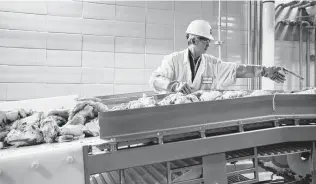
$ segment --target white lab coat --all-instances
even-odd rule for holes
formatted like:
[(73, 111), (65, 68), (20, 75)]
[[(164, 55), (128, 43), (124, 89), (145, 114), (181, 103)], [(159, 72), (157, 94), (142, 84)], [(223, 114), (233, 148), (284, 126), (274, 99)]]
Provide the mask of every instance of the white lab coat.
[[(193, 82), (192, 83), (190, 63), (188, 56), (188, 49), (178, 52), (173, 53), (169, 55), (165, 56), (161, 64), (152, 74), (150, 80), (150, 84), (156, 92), (166, 92), (162, 89), (167, 89), (168, 83), (173, 82), (171, 81), (187, 82), (193, 91), (202, 90), (223, 90), (228, 87), (236, 83), (236, 76), (237, 64), (232, 62), (224, 62), (213, 56), (206, 54), (202, 54), (201, 62)], [(164, 85), (157, 86), (155, 81), (164, 79)]]

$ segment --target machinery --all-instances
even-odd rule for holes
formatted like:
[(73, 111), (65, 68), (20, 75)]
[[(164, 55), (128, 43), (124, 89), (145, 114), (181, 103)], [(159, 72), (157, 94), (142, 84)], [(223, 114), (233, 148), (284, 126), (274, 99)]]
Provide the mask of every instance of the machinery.
[[(316, 94), (275, 94), (261, 96), (247, 97), (232, 99), (134, 109), (113, 111), (99, 113), (100, 138), (89, 138), (67, 143), (57, 144), (47, 144), (0, 151), (0, 184), (46, 183), (107, 184), (119, 183), (134, 184), (184, 184), (261, 183), (316, 183), (315, 171), (316, 109)], [(100, 97), (109, 106), (139, 98), (140, 94)], [(149, 94), (158, 100), (166, 95)]]

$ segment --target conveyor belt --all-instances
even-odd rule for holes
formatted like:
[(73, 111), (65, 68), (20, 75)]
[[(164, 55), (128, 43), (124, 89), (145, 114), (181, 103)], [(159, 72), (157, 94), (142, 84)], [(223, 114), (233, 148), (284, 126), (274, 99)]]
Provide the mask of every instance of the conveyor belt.
[(295, 143), (286, 143), (271, 145), (266, 146), (262, 146), (258, 148), (258, 157), (274, 156), (281, 155), (293, 154), (295, 153), (310, 152), (312, 148), (312, 147), (311, 143), (302, 142), (299, 142)]
[[(137, 167), (132, 168), (124, 169), (125, 183), (130, 184), (167, 184), (167, 173), (168, 171), (166, 163), (159, 163), (155, 164)], [(181, 170), (183, 168), (199, 164), (201, 164), (201, 158), (190, 158), (188, 159), (178, 160), (170, 162), (172, 170), (179, 170), (178, 172), (173, 172), (172, 179), (173, 180), (180, 177), (190, 169)], [(115, 184), (119, 183), (119, 171), (112, 171), (108, 172), (94, 175), (90, 177), (91, 184)]]
[[(284, 155), (298, 153), (306, 152), (310, 152), (312, 148), (312, 144), (309, 142), (288, 142), (290, 143), (285, 143), (277, 144), (262, 146), (258, 147), (257, 150), (258, 158), (263, 157), (267, 157)], [(228, 152), (226, 154), (226, 159), (229, 160), (234, 160), (242, 158), (253, 158), (254, 156), (254, 149), (252, 148), (248, 148), (250, 149), (245, 149)]]
[(238, 183), (241, 182), (246, 183), (246, 181), (251, 181), (250, 179), (240, 174), (232, 176), (230, 176), (228, 178), (228, 184)]

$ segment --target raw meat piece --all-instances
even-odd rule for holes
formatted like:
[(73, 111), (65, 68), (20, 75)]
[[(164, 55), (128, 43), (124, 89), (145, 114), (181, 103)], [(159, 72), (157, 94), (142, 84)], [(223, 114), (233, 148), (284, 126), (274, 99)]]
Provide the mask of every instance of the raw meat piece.
[(87, 122), (85, 121), (90, 118), (91, 119), (95, 117), (93, 110), (93, 107), (89, 105), (86, 105), (83, 109), (74, 115), (66, 124), (67, 125), (83, 125)]
[(94, 97), (81, 97), (83, 98), (78, 98), (77, 101), (89, 101), (98, 102), (102, 102), (102, 100), (98, 98)]
[(175, 99), (174, 104), (180, 104), (191, 103), (192, 101), (190, 99), (185, 96), (179, 96)]
[(6, 112), (6, 117), (8, 118), (6, 118), (8, 122), (13, 122), (19, 119), (20, 117), (19, 116), (19, 112), (17, 111), (10, 111)]
[(56, 109), (52, 110), (48, 112), (48, 116), (53, 115), (59, 116), (63, 118), (68, 119), (69, 117), (69, 109)]
[(222, 93), (219, 91), (206, 91), (208, 92), (203, 92), (200, 97), (200, 100), (203, 101), (209, 101), (218, 100), (222, 99)]
[(43, 113), (41, 112), (37, 113), (35, 113), (32, 115), (22, 119), (20, 119), (14, 122), (11, 127), (11, 130), (14, 129), (22, 131), (24, 131), (25, 128), (29, 126), (34, 125), (35, 127), (39, 127), (41, 119), (43, 118)]
[(199, 102), (200, 101), (198, 97), (192, 94), (188, 94), (187, 96), (186, 94), (186, 98), (190, 100), (192, 101), (190, 102)]
[(125, 104), (122, 104), (112, 107), (111, 111), (123, 110), (127, 109), (127, 105)]
[(7, 119), (6, 121), (7, 116), (6, 118), (6, 113), (4, 111), (0, 111), (0, 128), (5, 126), (6, 124)]
[[(85, 121), (92, 118), (96, 117), (98, 114), (98, 112), (104, 112), (108, 111), (108, 107), (104, 104), (100, 102), (87, 101), (83, 101), (76, 104), (76, 105), (70, 113), (68, 120), (69, 122), (67, 123), (71, 124), (75, 124), (81, 122), (79, 123), (83, 124), (87, 123)], [(69, 123), (70, 121), (75, 121), (70, 123)], [(75, 119), (77, 120), (72, 120)], [(78, 117), (75, 117), (76, 116)]]
[(158, 103), (158, 105), (163, 106), (163, 105), (180, 104), (190, 103), (195, 102), (199, 102), (199, 100), (197, 96), (193, 94), (183, 95), (185, 94), (178, 92), (180, 93), (172, 94), (171, 94), (167, 96), (162, 100)]
[(248, 94), (248, 92), (246, 91), (225, 91), (224, 93), (223, 91), (222, 99), (230, 99), (242, 97)]
[(63, 135), (68, 135), (79, 136), (83, 135), (85, 130), (86, 130), (86, 127), (83, 125), (80, 124), (76, 125), (66, 125), (60, 128), (60, 134)]
[(50, 143), (54, 142), (54, 141), (58, 135), (60, 131), (58, 125), (58, 120), (59, 122), (58, 116), (49, 116), (45, 118), (40, 122), (40, 129), (43, 134), (44, 140), (46, 143)]
[(128, 103), (126, 107), (128, 109), (132, 109), (141, 108), (152, 107), (156, 106), (156, 102), (153, 97), (147, 97), (147, 95), (145, 94), (143, 94), (143, 97), (138, 99), (139, 100), (135, 100)]
[(8, 130), (4, 130), (0, 131), (0, 141), (3, 141), (5, 137), (6, 137), (9, 132)]
[(142, 94), (144, 95), (140, 98), (136, 100), (131, 101), (126, 104), (125, 103), (112, 107), (111, 111), (123, 110), (127, 109), (131, 109), (144, 108), (157, 106), (157, 104), (154, 98), (152, 97), (148, 97), (146, 94)]
[(60, 128), (60, 132), (61, 136), (57, 137), (57, 141), (60, 142), (66, 142), (74, 140), (77, 140), (85, 137), (85, 131), (87, 131), (87, 129), (84, 125), (78, 124), (80, 125), (66, 125)]
[(20, 119), (14, 122), (10, 128), (11, 128), (11, 130), (7, 135), (5, 139), (5, 141), (9, 144), (16, 146), (23, 146), (36, 144), (41, 143), (44, 141), (43, 136), (39, 128), (40, 122), (43, 117), (43, 113), (41, 112), (39, 113), (35, 113), (32, 115), (22, 119)]
[(96, 118), (92, 120), (85, 125), (87, 130), (87, 134), (91, 134), (91, 136), (96, 137), (94, 136), (98, 136), (100, 135), (99, 131), (100, 133), (100, 128), (98, 120), (98, 118)]
[(256, 90), (254, 91), (248, 95), (246, 95), (251, 97), (252, 96), (260, 96), (269, 95), (273, 95), (273, 92), (264, 90)]
[(184, 97), (184, 94), (179, 92), (178, 93), (172, 94), (171, 94), (167, 96), (157, 104), (161, 106), (165, 105), (168, 105), (175, 104), (175, 101), (180, 98)]
[(43, 136), (39, 129), (39, 128), (34, 125), (28, 125), (30, 126), (26, 126), (23, 130), (16, 129), (12, 129), (7, 135), (5, 139), (5, 140), (8, 144), (13, 145), (17, 147), (20, 146), (24, 146), (38, 144), (43, 142)]
[(312, 87), (308, 87), (310, 88), (306, 88), (301, 91), (293, 93), (296, 94), (316, 94), (316, 88)]

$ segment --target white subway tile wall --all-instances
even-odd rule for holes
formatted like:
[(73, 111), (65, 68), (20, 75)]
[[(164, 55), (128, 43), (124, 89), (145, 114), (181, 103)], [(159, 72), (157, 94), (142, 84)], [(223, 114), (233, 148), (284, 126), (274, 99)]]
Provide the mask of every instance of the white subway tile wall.
[[(146, 90), (153, 90), (148, 86), (148, 81), (151, 74), (160, 64), (165, 55), (187, 48), (187, 42), (185, 38), (185, 31), (191, 20), (203, 18), (211, 23), (215, 40), (219, 40), (217, 30), (218, 3), (214, 1), (119, 1), (76, 0), (56, 1), (40, 0), (27, 2), (7, 1), (0, 2), (0, 101), (11, 100), (16, 100), (74, 94), (85, 96), (100, 96), (121, 93), (138, 92)], [(225, 41), (222, 47), (222, 60), (231, 62), (246, 63), (247, 59), (247, 18), (244, 13), (245, 3), (240, 1), (221, 2), (221, 41)], [(218, 56), (217, 46), (211, 44), (208, 53)], [(246, 88), (246, 82), (238, 80), (237, 88)], [(297, 54), (293, 52), (293, 59)]]

